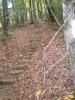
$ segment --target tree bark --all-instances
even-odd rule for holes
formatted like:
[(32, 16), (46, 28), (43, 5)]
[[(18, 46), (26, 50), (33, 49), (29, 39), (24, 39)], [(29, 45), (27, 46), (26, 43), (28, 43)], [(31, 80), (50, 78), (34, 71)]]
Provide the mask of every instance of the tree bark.
[(3, 35), (7, 35), (8, 33), (8, 28), (7, 19), (8, 21), (7, 14), (8, 14), (7, 9), (7, 0), (2, 0), (3, 13), (3, 21), (2, 25), (3, 29)]
[(32, 5), (31, 0), (29, 0), (29, 4), (30, 12), (29, 10), (30, 14), (30, 23), (33, 23), (33, 18), (32, 9)]
[[(70, 1), (66, 0), (62, 0), (63, 14), (63, 19), (65, 24), (66, 22), (66, 28), (64, 32), (65, 39), (67, 47), (67, 49), (69, 53), (69, 57), (71, 68), (72, 73), (74, 81), (74, 88), (75, 86), (75, 1), (71, 0)], [(67, 18), (67, 23), (66, 21)]]
[(36, 1), (32, 0), (33, 11), (34, 21), (34, 28), (37, 28), (38, 27), (38, 23), (36, 13), (35, 2)]
[(42, 21), (43, 15), (42, 17), (43, 11), (42, 2), (38, 0), (37, 5), (38, 17), (41, 18)]

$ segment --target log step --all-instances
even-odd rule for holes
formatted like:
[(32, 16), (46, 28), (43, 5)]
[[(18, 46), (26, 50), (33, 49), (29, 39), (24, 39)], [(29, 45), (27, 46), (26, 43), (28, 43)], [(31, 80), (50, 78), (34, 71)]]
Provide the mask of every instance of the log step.
[(19, 60), (18, 63), (19, 64), (26, 63), (30, 60), (28, 59), (21, 59), (23, 60)]
[(27, 52), (26, 55), (33, 55), (34, 52)]
[(35, 42), (31, 45), (37, 47), (38, 47), (39, 43), (40, 42)]
[(26, 55), (25, 54), (24, 59), (31, 59), (32, 55)]
[(16, 81), (0, 81), (0, 85), (13, 85), (15, 82)]
[(30, 50), (31, 52), (35, 52), (36, 51), (36, 47), (31, 47)]
[(17, 76), (23, 71), (21, 70), (12, 70), (8, 73), (6, 73), (8, 74), (6, 75)]
[(25, 65), (18, 65), (20, 66), (15, 66), (11, 69), (14, 70), (21, 70), (25, 68)]
[(42, 40), (41, 39), (41, 37), (37, 36), (39, 37), (37, 37), (33, 39), (31, 39), (31, 42), (38, 41)]
[(33, 44), (31, 48), (37, 48), (38, 46), (39, 45)]
[(32, 47), (30, 50), (34, 52), (36, 51), (36, 48)]
[(34, 45), (30, 48), (32, 49), (36, 49), (38, 47)]

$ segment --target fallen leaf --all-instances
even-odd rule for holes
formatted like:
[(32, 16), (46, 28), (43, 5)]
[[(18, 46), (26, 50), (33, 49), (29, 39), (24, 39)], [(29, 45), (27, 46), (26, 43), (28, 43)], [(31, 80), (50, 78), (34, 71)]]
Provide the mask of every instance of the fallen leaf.
[(58, 86), (54, 86), (55, 90), (56, 89), (60, 88)]
[(72, 99), (75, 97), (72, 95), (68, 95), (69, 98)]
[(68, 94), (73, 94), (75, 92), (73, 91)]
[(53, 76), (57, 78), (58, 77), (56, 74)]
[(48, 90), (44, 90), (44, 92), (43, 90), (41, 94), (44, 95), (47, 91)]
[(36, 92), (35, 97), (38, 97), (41, 93), (43, 91), (39, 90), (37, 91)]
[(59, 90), (62, 90), (62, 88), (63, 87), (59, 86)]
[(8, 89), (8, 87), (5, 87), (5, 91), (9, 90)]
[(61, 96), (60, 98), (59, 96), (58, 100), (62, 100)]
[(63, 100), (70, 100), (69, 97), (65, 96)]

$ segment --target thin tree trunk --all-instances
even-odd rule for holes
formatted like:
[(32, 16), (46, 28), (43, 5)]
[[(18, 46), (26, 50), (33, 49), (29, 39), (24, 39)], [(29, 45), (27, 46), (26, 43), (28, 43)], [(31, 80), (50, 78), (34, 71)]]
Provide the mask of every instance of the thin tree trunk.
[(3, 35), (7, 35), (8, 34), (8, 30), (7, 19), (8, 19), (7, 16), (7, 0), (2, 0), (3, 13), (3, 21), (2, 25), (3, 29)]
[(35, 2), (36, 1), (32, 0), (33, 11), (34, 21), (34, 28), (38, 27), (38, 23), (36, 13)]
[(38, 17), (41, 18), (42, 21), (42, 17), (43, 11), (42, 2), (38, 0), (37, 5)]
[(26, 4), (25, 2), (25, 20), (29, 19), (28, 18), (27, 15), (27, 11)]
[(31, 0), (29, 0), (29, 4), (30, 12), (29, 10), (30, 14), (30, 23), (33, 23), (33, 18), (32, 9), (32, 5)]
[(38, 0), (37, 5), (37, 10), (39, 19), (40, 18), (40, 14), (39, 3), (41, 1)]
[(42, 21), (43, 15), (42, 17), (43, 13), (43, 10), (42, 1), (40, 0), (40, 4), (41, 14), (40, 15)]

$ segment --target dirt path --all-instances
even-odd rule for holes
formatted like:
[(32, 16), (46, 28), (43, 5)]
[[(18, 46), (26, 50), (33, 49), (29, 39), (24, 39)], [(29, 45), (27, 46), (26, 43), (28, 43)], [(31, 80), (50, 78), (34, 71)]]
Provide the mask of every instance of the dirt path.
[[(0, 86), (0, 92), (1, 90), (0, 96), (1, 94), (1, 100), (37, 100), (35, 96), (35, 92), (40, 89), (41, 90), (43, 90), (43, 65), (42, 60), (43, 50), (45, 46), (46, 46), (53, 36), (56, 31), (55, 29), (49, 28), (48, 24), (45, 22), (40, 22), (40, 27), (36, 29), (34, 29), (33, 25), (27, 25), (26, 27), (13, 29), (11, 30), (13, 33), (13, 37), (6, 39), (0, 39), (0, 67), (1, 65), (0, 70), (1, 77), (0, 81), (1, 81), (7, 78), (8, 80), (8, 77), (11, 82), (11, 77), (15, 82), (15, 84), (10, 86), (6, 85), (7, 86)], [(69, 67), (69, 63), (67, 57), (66, 59), (62, 61), (59, 65), (57, 65), (55, 69), (47, 75), (47, 93), (46, 93), (44, 98), (40, 98), (42, 97), (40, 96), (39, 100), (56, 100), (61, 96), (62, 96), (67, 93), (73, 89), (73, 84), (71, 72)], [(61, 31), (47, 51), (48, 58), (47, 61), (47, 68), (48, 70), (49, 66), (53, 64), (59, 59), (63, 56), (66, 51), (66, 48), (63, 37), (63, 33)], [(10, 73), (7, 77), (8, 72), (10, 72)], [(17, 71), (16, 73), (15, 71), (16, 69)], [(14, 71), (12, 71), (13, 68)]]

